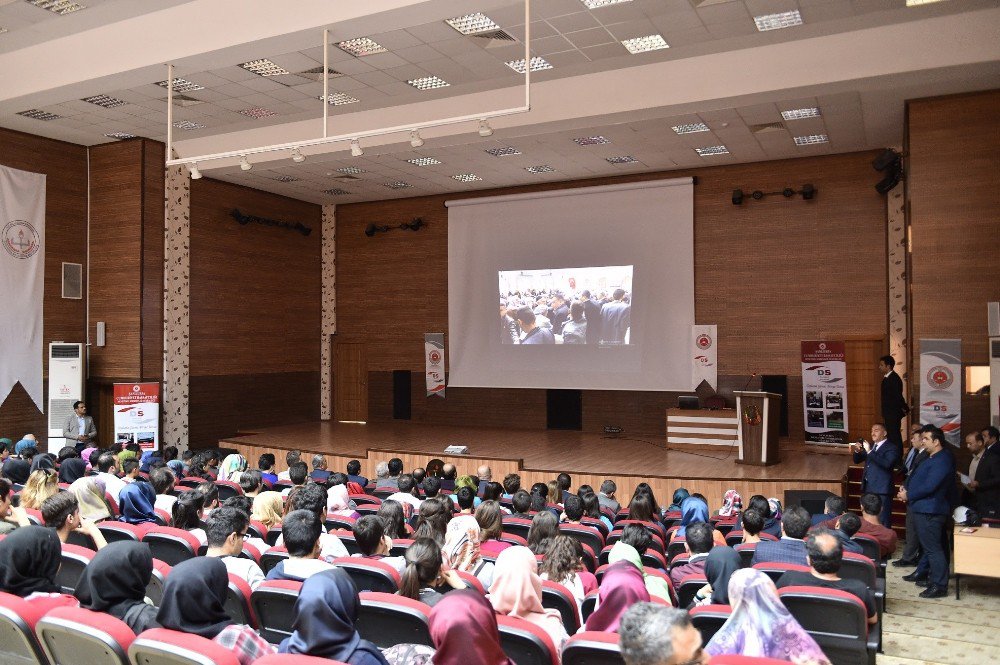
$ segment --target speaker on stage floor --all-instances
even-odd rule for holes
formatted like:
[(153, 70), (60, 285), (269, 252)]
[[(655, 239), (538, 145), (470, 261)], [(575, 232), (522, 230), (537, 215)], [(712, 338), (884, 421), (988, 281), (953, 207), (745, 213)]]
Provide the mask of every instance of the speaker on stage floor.
[(812, 515), (817, 515), (825, 513), (825, 503), (826, 499), (834, 494), (825, 490), (786, 490), (784, 494), (784, 509), (796, 505), (800, 506), (808, 511)]
[(582, 430), (582, 391), (569, 389), (550, 389), (546, 391), (547, 415), (547, 428), (559, 430)]
[(411, 372), (408, 370), (393, 370), (392, 374), (393, 380), (393, 419), (411, 420)]
[(775, 393), (781, 395), (780, 415), (779, 424), (779, 436), (786, 437), (789, 435), (788, 419), (788, 407), (789, 403), (788, 392), (788, 383), (787, 376), (783, 375), (761, 375), (761, 391), (766, 392)]

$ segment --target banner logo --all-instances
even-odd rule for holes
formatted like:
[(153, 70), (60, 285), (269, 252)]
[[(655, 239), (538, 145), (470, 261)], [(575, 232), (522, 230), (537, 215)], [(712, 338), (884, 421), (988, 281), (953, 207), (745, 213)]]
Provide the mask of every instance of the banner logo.
[(699, 348), (704, 349), (711, 348), (713, 342), (711, 337), (706, 334), (702, 334), (697, 337), (696, 342)]
[(438, 350), (434, 350), (429, 353), (429, 359), (432, 365), (439, 365), (441, 361), (441, 354)]
[(22, 260), (27, 259), (36, 254), (40, 246), (40, 240), (38, 232), (31, 224), (24, 220), (14, 220), (6, 225), (3, 230), (2, 239), (4, 247), (9, 254), (16, 259)]
[(954, 381), (954, 375), (949, 367), (939, 365), (931, 368), (927, 374), (927, 381), (929, 385), (938, 390), (944, 390), (950, 387)]

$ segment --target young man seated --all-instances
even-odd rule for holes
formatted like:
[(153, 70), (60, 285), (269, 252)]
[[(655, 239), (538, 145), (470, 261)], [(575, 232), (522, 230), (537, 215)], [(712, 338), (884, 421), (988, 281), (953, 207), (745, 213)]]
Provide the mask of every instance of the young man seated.
[(513, 494), (511, 498), (512, 504), (512, 508), (511, 517), (530, 520), (533, 516), (530, 514), (531, 502), (531, 496), (527, 491), (520, 489)]
[(851, 552), (859, 554), (863, 554), (863, 549), (861, 545), (852, 539), (855, 534), (859, 531), (861, 524), (861, 518), (854, 514), (844, 512), (835, 522), (835, 528), (834, 533), (841, 542), (842, 547), (845, 552)]
[[(315, 515), (321, 529), (320, 542), (320, 558), (326, 561), (331, 561), (336, 558), (349, 556), (349, 552), (340, 540), (335, 535), (327, 533), (324, 526), (327, 512), (327, 491), (321, 485), (314, 483), (308, 483), (300, 488), (291, 499), (291, 510), (308, 510)], [(275, 544), (280, 545), (284, 544), (284, 531)]]
[(760, 533), (765, 523), (765, 518), (759, 511), (752, 509), (742, 512), (742, 528), (743, 532), (742, 543), (759, 543), (761, 540)]
[(167, 467), (161, 467), (152, 470), (150, 473), (150, 481), (156, 494), (154, 508), (162, 510), (170, 514), (177, 497), (171, 494), (175, 486), (175, 477), (171, 470)]
[(254, 469), (243, 472), (240, 477), (239, 484), (245, 496), (252, 498), (257, 496), (263, 489), (263, 476), (260, 470)]
[(833, 521), (846, 512), (846, 501), (841, 497), (836, 495), (832, 495), (825, 500), (824, 507), (824, 513), (812, 516), (812, 525), (817, 526), (828, 521)]
[(435, 498), (439, 495), (441, 484), (440, 479), (434, 476), (426, 476), (421, 483), (425, 499)]
[(579, 524), (584, 514), (583, 500), (577, 495), (571, 494), (564, 500), (564, 509), (561, 521), (566, 523)]
[(798, 506), (791, 506), (783, 513), (781, 519), (782, 538), (777, 542), (763, 541), (757, 544), (752, 563), (775, 562), (807, 565), (807, 558), (805, 544), (802, 540), (806, 535), (811, 524), (811, 517), (806, 510)]
[(347, 465), (346, 469), (349, 481), (357, 483), (363, 488), (369, 483), (369, 479), (361, 474), (361, 463), (357, 460), (351, 460)]
[(304, 462), (300, 461), (296, 461), (290, 465), (288, 472), (289, 478), (294, 487), (285, 488), (282, 492), (282, 496), (287, 497), (293, 488), (299, 486), (305, 485), (309, 479), (308, 465)]
[(331, 569), (335, 566), (320, 559), (320, 537), (322, 533), (322, 524), (314, 512), (300, 509), (291, 511), (282, 521), (282, 535), (284, 539), (284, 546), (288, 549), (289, 558), (280, 562), (267, 573), (266, 580), (287, 580), (302, 581), (316, 573)]
[(387, 497), (388, 500), (392, 500), (401, 503), (407, 503), (414, 507), (415, 511), (419, 509), (422, 502), (417, 494), (416, 485), (413, 476), (409, 474), (402, 474), (398, 477), (397, 486), (399, 491)]
[(249, 524), (248, 514), (234, 506), (223, 506), (213, 511), (206, 521), (206, 532), (208, 543), (206, 556), (220, 558), (230, 573), (245, 580), (253, 591), (265, 580), (263, 571), (253, 560), (240, 557)]
[(376, 515), (364, 515), (354, 524), (353, 531), (357, 544), (361, 552), (351, 556), (380, 561), (391, 566), (401, 574), (406, 566), (405, 557), (397, 556), (388, 556), (392, 546), (392, 540), (385, 533), (385, 529), (381, 520)]
[(713, 545), (713, 528), (705, 522), (696, 522), (687, 526), (685, 536), (685, 549), (690, 555), (687, 563), (673, 568), (670, 572), (670, 578), (675, 588), (679, 587), (681, 580), (688, 575), (699, 574), (704, 574), (705, 562)]
[(66, 543), (71, 532), (75, 531), (91, 538), (99, 551), (107, 545), (105, 538), (94, 523), (81, 517), (78, 502), (74, 494), (68, 491), (58, 493), (48, 498), (42, 503), (41, 510), (45, 526), (55, 529), (61, 542)]
[(135, 458), (126, 458), (121, 465), (122, 466), (123, 480), (129, 483), (134, 482), (139, 478), (140, 461)]
[(473, 514), (474, 505), (477, 498), (475, 490), (469, 487), (460, 487), (455, 494), (456, 502), (459, 507), (459, 514)]

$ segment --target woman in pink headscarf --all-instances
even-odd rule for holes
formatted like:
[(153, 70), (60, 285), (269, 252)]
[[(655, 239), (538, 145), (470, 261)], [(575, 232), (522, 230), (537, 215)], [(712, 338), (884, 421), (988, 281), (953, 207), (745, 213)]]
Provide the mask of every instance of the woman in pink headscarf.
[(349, 495), (347, 487), (341, 484), (329, 488), (327, 492), (327, 508), (328, 512), (335, 515), (348, 517), (355, 520), (360, 518), (360, 514), (350, 508), (349, 501)]
[(650, 597), (646, 587), (643, 575), (636, 567), (627, 561), (621, 561), (610, 566), (606, 571), (599, 587), (598, 607), (586, 621), (586, 631), (617, 632), (621, 616), (636, 602), (650, 602)]
[(493, 582), (489, 590), (489, 600), (496, 612), (510, 616), (515, 616), (536, 624), (548, 633), (557, 651), (561, 649), (568, 636), (558, 611), (544, 608), (542, 604), (542, 581), (537, 572), (537, 561), (533, 553), (527, 547), (515, 546), (502, 551), (496, 560)]

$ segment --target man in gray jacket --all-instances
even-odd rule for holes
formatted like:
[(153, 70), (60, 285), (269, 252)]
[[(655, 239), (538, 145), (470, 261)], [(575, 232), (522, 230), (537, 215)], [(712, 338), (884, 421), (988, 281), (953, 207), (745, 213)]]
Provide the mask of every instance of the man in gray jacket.
[(97, 436), (97, 431), (92, 417), (86, 415), (86, 404), (82, 401), (76, 401), (73, 405), (74, 413), (68, 417), (64, 425), (63, 436), (69, 441), (75, 441), (77, 449), (81, 450), (96, 440)]

